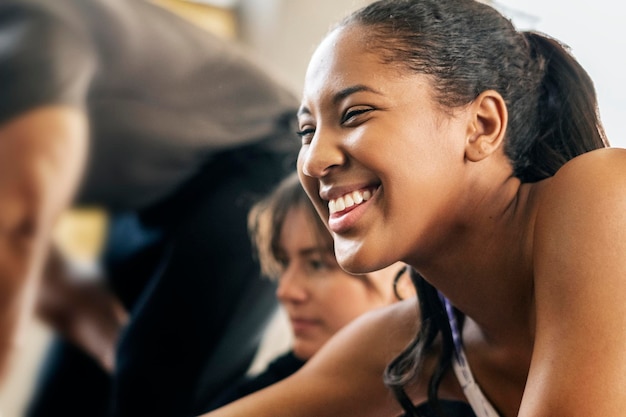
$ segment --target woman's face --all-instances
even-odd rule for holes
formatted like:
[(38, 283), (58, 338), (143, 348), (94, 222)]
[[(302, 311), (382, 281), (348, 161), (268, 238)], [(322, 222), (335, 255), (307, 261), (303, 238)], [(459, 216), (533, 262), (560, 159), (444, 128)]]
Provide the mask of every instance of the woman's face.
[(280, 237), (280, 252), (279, 260), (284, 267), (278, 281), (277, 296), (288, 314), (294, 335), (293, 347), (296, 356), (302, 359), (309, 359), (334, 334), (345, 325), (366, 311), (389, 304), (395, 300), (393, 293), (393, 276), (401, 266), (396, 265), (392, 268), (363, 276), (354, 276), (343, 271), (338, 265), (334, 256), (330, 237), (323, 241), (319, 238), (320, 234), (316, 229), (318, 224), (311, 217), (310, 211), (298, 207), (289, 211), (284, 220)]
[(455, 212), (463, 205), (459, 200), (463, 185), (464, 146), (467, 130), (462, 111), (445, 113), (431, 97), (432, 91), (428, 76), (410, 73), (390, 64), (382, 64), (375, 50), (368, 50), (364, 29), (358, 26), (348, 26), (332, 32), (316, 50), (307, 71), (302, 104), (298, 115), (302, 146), (298, 160), (299, 175), (304, 187), (333, 234), (337, 259), (344, 269), (357, 273), (379, 269), (399, 260), (415, 264), (429, 260), (433, 252), (444, 247), (455, 227)]

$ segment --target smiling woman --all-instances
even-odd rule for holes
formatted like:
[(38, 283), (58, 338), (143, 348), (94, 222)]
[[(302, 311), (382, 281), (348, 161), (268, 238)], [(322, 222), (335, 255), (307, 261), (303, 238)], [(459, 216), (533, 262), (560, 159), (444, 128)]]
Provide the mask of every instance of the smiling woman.
[[(582, 249), (589, 237), (603, 243), (616, 221), (623, 229), (623, 216), (614, 216), (601, 230), (589, 233), (578, 213), (567, 214), (563, 201), (578, 205), (582, 196), (567, 191), (576, 184), (592, 185), (583, 177), (602, 177), (623, 185), (626, 177), (622, 168), (625, 152), (589, 152), (606, 146), (591, 79), (559, 42), (538, 33), (520, 33), (492, 9), (474, 2), (434, 2), (378, 1), (349, 17), (323, 41), (314, 54), (306, 76), (299, 122), (306, 134), (297, 164), (303, 186), (332, 231), (339, 264), (354, 273), (382, 267), (399, 259), (410, 264), (425, 278), (418, 280), (422, 305), (422, 327), (413, 345), (388, 369), (387, 381), (408, 415), (419, 415), (412, 403), (420, 399), (414, 389), (427, 386), (428, 401), (435, 403), (438, 396), (452, 394), (446, 378), (452, 365), (477, 416), (554, 413), (554, 408), (579, 413), (584, 404), (561, 403), (557, 398), (577, 396), (575, 386), (554, 387), (569, 367), (554, 365), (553, 358), (562, 357), (583, 335), (561, 339), (567, 309), (554, 308), (553, 290), (578, 277), (577, 285), (599, 299), (617, 302), (602, 290), (589, 289), (576, 267), (566, 261), (555, 268), (555, 254), (568, 257)], [(328, 204), (354, 190), (376, 185), (377, 192), (356, 210), (333, 212)], [(470, 390), (462, 377), (470, 374), (464, 350), (472, 351), (480, 388)], [(625, 266), (617, 257), (604, 260), (615, 267), (604, 276), (611, 287)], [(431, 350), (444, 350), (434, 373), (421, 372)], [(546, 369), (552, 369), (551, 395), (534, 389), (546, 384)], [(557, 251), (551, 242), (566, 229), (579, 231), (563, 239)], [(609, 201), (615, 214), (626, 199), (623, 195)], [(624, 358), (618, 353), (604, 364), (608, 369)], [(497, 38), (477, 30), (477, 24), (488, 25)], [(604, 269), (606, 264), (592, 262), (579, 268)], [(619, 376), (611, 382), (618, 388), (624, 380)], [(496, 350), (506, 361), (493, 361)], [(620, 408), (617, 401), (604, 411)], [(455, 327), (456, 315), (465, 326)], [(574, 296), (571, 306), (583, 301)], [(487, 249), (488, 257), (475, 255)], [(622, 329), (622, 319), (612, 323)], [(563, 198), (557, 204), (552, 193)], [(435, 344), (438, 332), (444, 338)], [(507, 374), (506, 383), (497, 375)], [(591, 213), (601, 207), (590, 205)]]
[[(380, 0), (354, 12), (332, 29), (313, 54), (307, 71), (298, 120), (302, 141), (298, 162), (299, 178), (318, 213), (332, 233), (338, 265), (352, 273), (365, 273), (401, 261), (413, 266), (413, 278), (418, 291), (419, 313), (406, 301), (362, 317), (341, 330), (303, 368), (285, 381), (215, 412), (211, 417), (270, 416), (414, 416), (620, 416), (626, 407), (622, 392), (626, 382), (626, 305), (622, 302), (626, 289), (626, 242), (621, 237), (626, 229), (626, 150), (608, 148), (591, 78), (562, 43), (544, 34), (517, 30), (506, 17), (482, 2), (467, 0)], [(367, 201), (341, 209), (363, 190), (375, 190)], [(398, 402), (390, 401), (390, 390)]]

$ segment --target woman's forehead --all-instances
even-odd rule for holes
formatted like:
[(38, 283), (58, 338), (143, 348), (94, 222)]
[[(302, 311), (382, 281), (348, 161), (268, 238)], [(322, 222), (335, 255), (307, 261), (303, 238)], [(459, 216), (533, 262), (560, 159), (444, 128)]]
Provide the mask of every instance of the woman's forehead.
[(398, 71), (390, 65), (384, 65), (379, 55), (374, 51), (367, 48), (367, 42), (364, 38), (363, 28), (358, 26), (350, 26), (336, 29), (328, 35), (318, 47), (312, 57), (306, 74), (303, 93), (303, 102), (321, 100), (337, 100), (341, 97), (342, 91), (348, 91), (353, 88), (357, 88), (374, 91), (384, 84), (379, 80), (390, 79), (398, 79)]
[(362, 38), (362, 34), (360, 29), (352, 27), (343, 27), (333, 30), (319, 45), (312, 56), (306, 73), (305, 84), (313, 84), (317, 81), (326, 79), (329, 77), (334, 77), (350, 75), (359, 75), (355, 70), (364, 64), (375, 60), (365, 48), (365, 42)]

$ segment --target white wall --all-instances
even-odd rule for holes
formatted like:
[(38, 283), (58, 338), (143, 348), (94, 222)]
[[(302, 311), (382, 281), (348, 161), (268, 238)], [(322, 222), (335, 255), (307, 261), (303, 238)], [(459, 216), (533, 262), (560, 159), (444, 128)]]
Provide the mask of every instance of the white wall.
[(239, 0), (240, 17), (240, 34), (243, 41), (259, 54), (261, 59), (291, 86), (300, 92), (306, 69), (309, 59), (315, 48), (333, 24), (349, 12), (370, 2), (365, 0)]

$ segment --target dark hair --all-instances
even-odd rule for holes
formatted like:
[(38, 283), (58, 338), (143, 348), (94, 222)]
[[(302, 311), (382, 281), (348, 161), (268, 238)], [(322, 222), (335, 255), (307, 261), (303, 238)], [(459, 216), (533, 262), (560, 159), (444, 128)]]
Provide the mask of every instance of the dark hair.
[[(438, 104), (450, 109), (468, 104), (487, 89), (501, 93), (509, 112), (509, 118), (504, 146), (505, 152), (512, 165), (514, 175), (524, 182), (533, 182), (552, 176), (567, 161), (585, 152), (608, 146), (599, 116), (594, 86), (590, 78), (564, 45), (546, 35), (534, 32), (518, 32), (510, 21), (490, 6), (473, 0), (380, 0), (354, 12), (340, 23), (339, 27), (356, 25), (368, 27), (363, 31), (368, 49), (378, 54), (384, 64), (397, 66), (401, 70), (425, 74), (430, 77)], [(385, 373), (385, 380), (410, 416), (415, 414), (403, 387), (416, 373), (425, 354), (432, 350), (434, 341), (440, 333), (444, 343), (438, 369), (431, 379), (428, 396), (430, 404), (436, 404), (436, 392), (442, 375), (450, 363), (451, 345), (449, 325), (442, 312), (437, 290), (416, 274), (414, 280), (420, 302), (422, 326), (415, 340), (400, 357), (390, 364)]]
[(511, 22), (490, 6), (473, 0), (382, 0), (360, 9), (341, 22), (340, 27), (356, 24), (374, 28), (364, 31), (368, 48), (379, 53), (383, 63), (430, 76), (440, 105), (451, 108), (466, 105), (486, 90), (496, 90), (502, 95), (509, 110), (509, 118), (505, 151), (513, 166), (515, 175), (525, 182), (533, 182), (553, 175), (567, 160), (590, 150), (608, 146), (599, 117), (593, 81), (561, 43), (545, 35), (534, 32), (517, 32)]
[(282, 268), (280, 260), (281, 255), (280, 238), (281, 233), (287, 213), (296, 208), (303, 208), (311, 222), (315, 225), (316, 237), (320, 243), (327, 244), (332, 251), (332, 238), (299, 181), (297, 172), (293, 172), (281, 181), (272, 192), (253, 206), (248, 217), (248, 227), (251, 238), (260, 262), (263, 275), (270, 278), (276, 278), (280, 275)]

